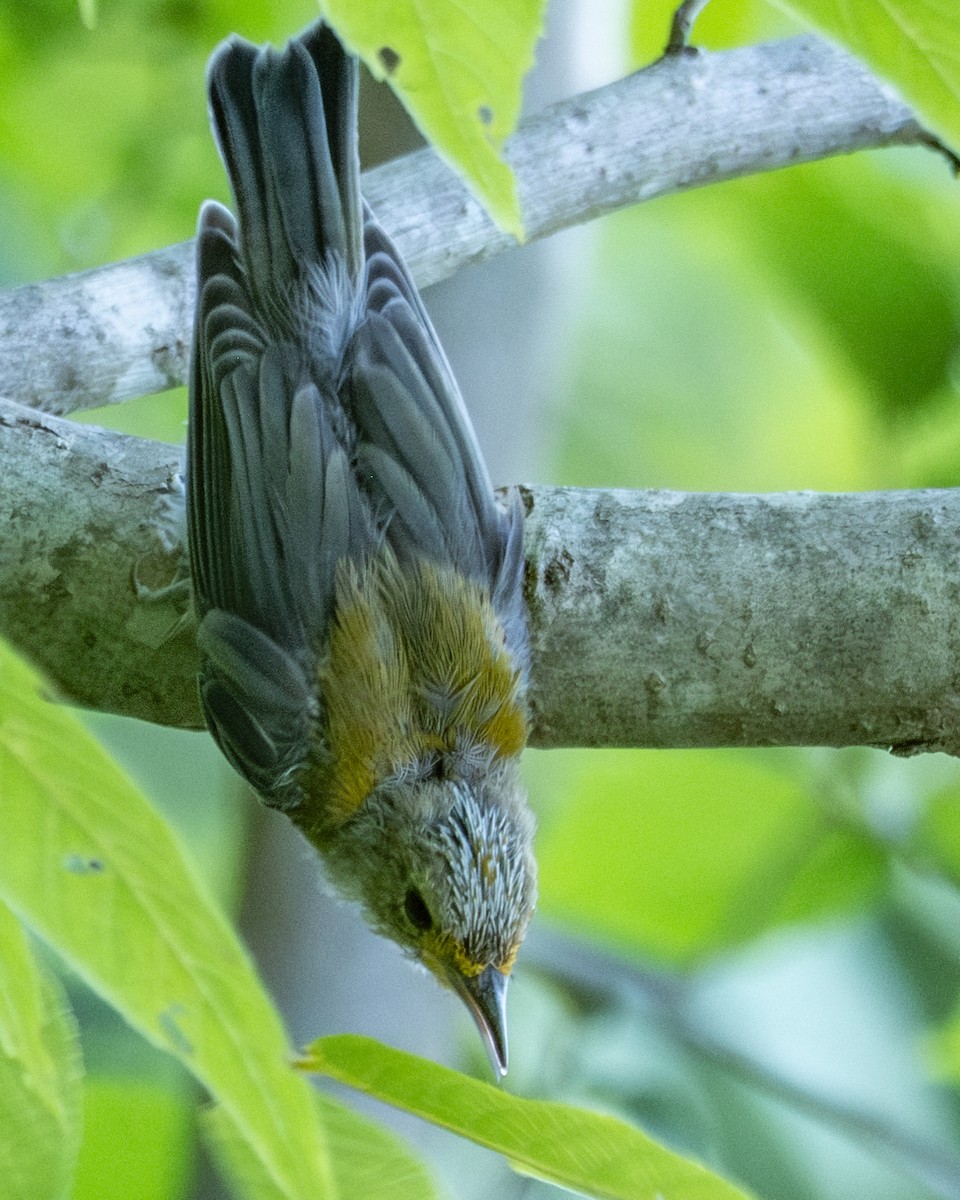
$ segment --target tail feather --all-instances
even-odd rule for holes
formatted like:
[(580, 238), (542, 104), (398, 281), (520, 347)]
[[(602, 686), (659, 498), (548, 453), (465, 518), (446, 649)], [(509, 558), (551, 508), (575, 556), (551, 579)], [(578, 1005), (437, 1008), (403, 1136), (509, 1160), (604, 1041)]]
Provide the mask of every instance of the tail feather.
[(232, 183), (239, 220), (241, 249), (254, 302), (261, 312), (272, 313), (285, 307), (307, 270), (326, 264), (331, 253), (340, 256), (353, 280), (358, 279), (363, 263), (356, 114), (358, 85), (356, 61), (344, 54), (330, 28), (319, 24), (300, 40), (290, 42), (283, 50), (260, 50), (237, 38), (228, 39), (213, 56), (208, 71), (210, 106), (215, 134)]

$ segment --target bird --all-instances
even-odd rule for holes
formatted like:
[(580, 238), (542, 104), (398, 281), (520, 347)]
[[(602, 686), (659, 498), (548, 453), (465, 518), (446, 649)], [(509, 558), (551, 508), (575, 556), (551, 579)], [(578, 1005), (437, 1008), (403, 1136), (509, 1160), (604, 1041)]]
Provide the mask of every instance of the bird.
[(206, 75), (211, 126), (230, 184), (236, 215), (215, 200), (201, 206), (196, 248), (197, 296), (191, 355), (186, 470), (187, 541), (200, 662), (198, 687), (206, 724), (224, 755), (265, 804), (283, 811), (318, 852), (333, 890), (359, 906), (367, 922), (466, 1002), (498, 1077), (507, 1072), (506, 986), (537, 901), (534, 821), (518, 768), (529, 725), (530, 642), (524, 597), (523, 510), (516, 488), (499, 499), (447, 360), (405, 263), (361, 195), (357, 129), (358, 63), (323, 21), (277, 50), (232, 36), (214, 50)]

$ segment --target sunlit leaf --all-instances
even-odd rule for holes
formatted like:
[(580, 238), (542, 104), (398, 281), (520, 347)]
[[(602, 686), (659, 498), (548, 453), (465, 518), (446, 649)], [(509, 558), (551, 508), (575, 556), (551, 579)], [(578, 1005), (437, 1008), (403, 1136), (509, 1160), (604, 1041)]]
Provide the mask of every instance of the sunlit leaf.
[(367, 1200), (374, 1196), (379, 1200), (439, 1200), (442, 1194), (427, 1168), (394, 1133), (319, 1093), (316, 1098), (331, 1149), (331, 1157), (340, 1200)]
[(326, 1152), (309, 1087), (289, 1068), (287, 1043), (281, 1023), (238, 941), (194, 874), (166, 824), (72, 715), (40, 698), (37, 679), (8, 649), (0, 647), (0, 868), (0, 896), (139, 1032), (180, 1060), (232, 1116), (233, 1121), (280, 1197), (307, 1200), (333, 1194)]
[(923, 122), (956, 150), (960, 147), (960, 23), (960, 6), (949, 0), (829, 0), (774, 0), (774, 3), (846, 46), (896, 87), (906, 101), (914, 107)]
[(675, 1200), (743, 1200), (746, 1194), (699, 1165), (662, 1147), (639, 1130), (614, 1117), (558, 1103), (524, 1099), (433, 1063), (357, 1036), (343, 1035), (316, 1040), (300, 1066), (330, 1077), (505, 1155), (517, 1170), (585, 1195), (620, 1200), (650, 1200), (658, 1195)]
[[(417, 1200), (438, 1200), (440, 1194), (426, 1167), (408, 1150), (396, 1135), (318, 1092), (314, 1097), (328, 1141), (338, 1200)], [(216, 1106), (205, 1114), (206, 1132), (210, 1135), (215, 1152), (226, 1176), (232, 1180), (239, 1195), (255, 1197), (259, 1200), (282, 1200), (282, 1193), (278, 1192), (223, 1109)]]
[(500, 226), (519, 237), (523, 235), (513, 175), (499, 154), (503, 141), (514, 130), (520, 110), (522, 79), (533, 62), (533, 49), (541, 29), (545, 4), (540, 0), (479, 0), (469, 5), (452, 5), (439, 0), (375, 0), (359, 5), (348, 0), (322, 0), (321, 8), (352, 50), (359, 53), (377, 78), (387, 78), (421, 130), (442, 157), (462, 175)]
[(195, 1088), (172, 1088), (157, 1080), (146, 1080), (131, 1073), (113, 1075), (90, 1074), (84, 1083), (83, 1136), (71, 1200), (179, 1200), (184, 1196), (194, 1164), (193, 1114), (195, 1107)]
[[(81, 1066), (74, 1022), (60, 989), (36, 962), (21, 924), (7, 906), (0, 904), (0, 1182), (3, 1200), (59, 1200), (72, 1177), (80, 1136)], [(0, 788), (6, 781), (0, 772)]]

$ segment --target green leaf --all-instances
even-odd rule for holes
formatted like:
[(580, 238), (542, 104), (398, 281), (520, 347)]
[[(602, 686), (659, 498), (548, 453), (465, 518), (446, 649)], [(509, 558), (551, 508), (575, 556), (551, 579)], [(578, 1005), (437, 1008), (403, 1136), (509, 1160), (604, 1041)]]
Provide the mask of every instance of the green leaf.
[(500, 226), (521, 239), (522, 225), (513, 175), (498, 151), (515, 127), (520, 113), (522, 79), (533, 62), (533, 49), (542, 27), (544, 0), (477, 0), (469, 5), (453, 5), (441, 0), (369, 0), (360, 6), (351, 0), (322, 0), (321, 8), (344, 42), (363, 59), (375, 77), (388, 80), (415, 122), (439, 155), (462, 176)]
[[(438, 1200), (440, 1193), (426, 1168), (395, 1135), (326, 1096), (315, 1094), (314, 1098), (329, 1144), (338, 1200), (366, 1200), (373, 1195), (379, 1200)], [(205, 1129), (225, 1177), (231, 1179), (238, 1195), (255, 1197), (259, 1200), (282, 1200), (282, 1196), (265, 1174), (224, 1109), (215, 1106), (204, 1114)]]
[(779, 6), (845, 46), (895, 86), (907, 102), (914, 107), (923, 124), (955, 149), (960, 149), (960, 36), (960, 6), (947, 0), (863, 0), (773, 0)]
[(78, 4), (80, 16), (83, 23), (88, 30), (92, 30), (96, 28), (97, 20), (97, 7), (96, 0), (78, 0)]
[[(173, 1089), (156, 1080), (146, 1080), (126, 1071), (119, 1075), (96, 1075), (92, 1069), (85, 1082), (83, 1106), (84, 1129), (71, 1200), (179, 1200), (187, 1194), (194, 1165), (194, 1114), (197, 1090), (190, 1085)], [(122, 1129), (122, 1153), (118, 1145)]]
[(505, 1155), (517, 1170), (586, 1195), (621, 1200), (650, 1200), (659, 1195), (675, 1200), (743, 1200), (744, 1193), (701, 1166), (662, 1147), (638, 1129), (617, 1118), (559, 1103), (524, 1099), (449, 1069), (355, 1035), (339, 1035), (314, 1041), (301, 1065), (304, 1069), (321, 1073)]
[(320, 1111), (331, 1149), (331, 1156), (340, 1200), (368, 1200), (371, 1196), (379, 1200), (439, 1200), (441, 1193), (427, 1168), (393, 1133), (322, 1094), (315, 1094), (315, 1100)]
[(60, 988), (37, 964), (21, 924), (7, 906), (0, 904), (0, 1175), (4, 1200), (44, 1200), (63, 1196), (72, 1177), (79, 1143), (81, 1120), (81, 1065), (74, 1022)]
[(0, 896), (140, 1033), (178, 1058), (228, 1112), (280, 1197), (307, 1200), (335, 1194), (324, 1142), (308, 1085), (290, 1069), (285, 1032), (242, 947), (196, 877), (167, 825), (72, 715), (40, 698), (35, 675), (5, 647), (0, 647)]
[(229, 1181), (231, 1190), (237, 1197), (248, 1197), (252, 1200), (285, 1200), (286, 1193), (255, 1152), (228, 1110), (217, 1105), (203, 1113), (203, 1129), (223, 1177)]

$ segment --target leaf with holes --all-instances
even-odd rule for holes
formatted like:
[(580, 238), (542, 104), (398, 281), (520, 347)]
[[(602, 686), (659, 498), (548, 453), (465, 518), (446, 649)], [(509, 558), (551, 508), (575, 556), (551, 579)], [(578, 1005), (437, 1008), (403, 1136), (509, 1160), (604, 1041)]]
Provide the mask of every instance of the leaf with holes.
[(37, 678), (7, 648), (0, 649), (0, 897), (140, 1033), (178, 1058), (219, 1102), (278, 1198), (304, 1200), (337, 1194), (310, 1087), (287, 1065), (288, 1046), (282, 1025), (239, 942), (191, 869), (168, 826), (71, 713), (42, 699)]
[(534, 45), (542, 29), (544, 0), (477, 0), (469, 5), (451, 4), (438, 0), (369, 0), (360, 6), (350, 0), (322, 0), (321, 9), (350, 49), (361, 56), (377, 79), (387, 79), (416, 123), (435, 149), (465, 180), (500, 226), (520, 238), (522, 226), (514, 179), (499, 151), (504, 141), (515, 128), (520, 111), (522, 79), (533, 62)]

